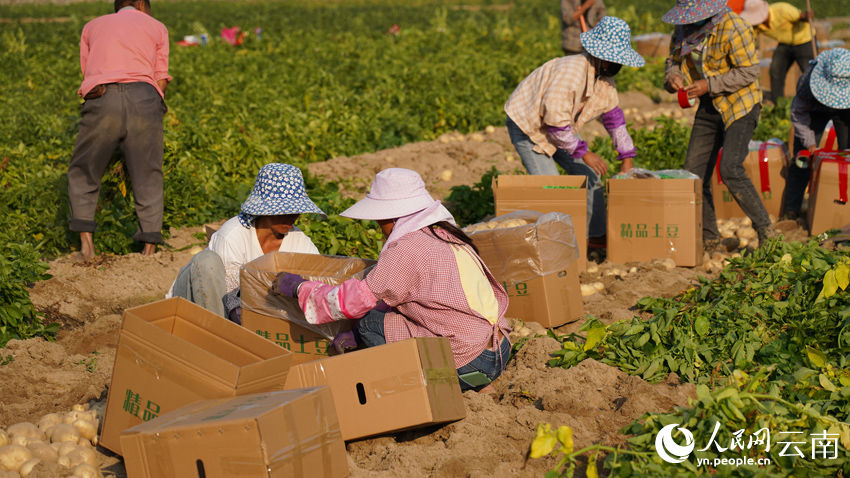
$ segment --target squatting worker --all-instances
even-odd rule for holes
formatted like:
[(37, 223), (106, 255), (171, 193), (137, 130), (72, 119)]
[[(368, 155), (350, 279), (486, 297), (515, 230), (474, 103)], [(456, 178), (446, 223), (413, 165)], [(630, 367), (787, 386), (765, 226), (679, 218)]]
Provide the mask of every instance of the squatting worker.
[(645, 65), (644, 59), (631, 47), (630, 29), (626, 22), (618, 18), (609, 16), (603, 18), (593, 29), (580, 35), (581, 42), (587, 53), (555, 58), (540, 66), (521, 82), (509, 98), (504, 108), (507, 115), (506, 125), (512, 142), (529, 174), (536, 175), (559, 175), (556, 162), (569, 174), (586, 176), (588, 194), (587, 209), (589, 245), (593, 247), (605, 247), (606, 210), (601, 179), (609, 169), (606, 160), (588, 150), (588, 144), (578, 135), (578, 129), (588, 122), (600, 117), (613, 142), (622, 163), (621, 171), (631, 170), (636, 150), (627, 129), (623, 111), (618, 105), (618, 96), (613, 78), (623, 65), (638, 67)]
[(167, 296), (183, 297), (241, 325), (240, 269), (243, 265), (267, 253), (276, 251), (318, 254), (318, 250), (308, 236), (293, 225), (303, 213), (325, 214), (307, 195), (301, 171), (297, 167), (282, 163), (269, 163), (260, 169), (251, 193), (242, 205), (240, 214), (228, 220), (212, 235), (208, 248), (195, 255), (188, 264), (181, 269)]
[(710, 178), (714, 170), (718, 153), (722, 147), (719, 170), (724, 181), (733, 197), (750, 219), (759, 236), (760, 244), (767, 238), (774, 235), (769, 216), (743, 166), (743, 162), (749, 151), (748, 145), (758, 121), (762, 99), (758, 81), (759, 67), (752, 28), (726, 5), (725, 0), (677, 0), (676, 5), (661, 18), (665, 22), (675, 25), (669, 56), (666, 61), (665, 88), (672, 93), (685, 88), (688, 97), (699, 100), (685, 161), (685, 169), (699, 176), (703, 182), (703, 240), (705, 249), (710, 251), (719, 245), (720, 240), (712, 197)]
[(80, 233), (83, 260), (94, 257), (93, 234), (96, 228), (95, 214), (102, 177), (116, 147), (121, 147), (131, 182), (139, 224), (134, 239), (144, 243), (143, 254), (154, 254), (157, 244), (162, 242), (163, 200), (163, 116), (167, 109), (164, 102), (164, 92), (171, 78), (168, 73), (169, 42), (167, 28), (151, 16), (149, 0), (115, 0), (114, 5), (115, 13), (93, 19), (84, 26), (80, 42), (80, 61), (83, 78), (78, 94), (86, 101), (82, 104), (78, 135), (68, 172), (68, 184), (71, 213), (70, 230)]
[(789, 3), (781, 2), (769, 4), (764, 0), (745, 0), (740, 16), (753, 25), (755, 32), (764, 34), (778, 41), (778, 45), (774, 51), (771, 61), (769, 72), (770, 76), (770, 100), (774, 102), (784, 94), (786, 76), (793, 62), (797, 63), (801, 72), (807, 68), (809, 63), (813, 58), (812, 35), (809, 20), (812, 16), (812, 12), (803, 12)]
[(508, 303), (507, 293), (480, 258), (470, 238), (457, 227), (450, 212), (429, 194), (419, 174), (409, 169), (391, 168), (378, 172), (367, 196), (342, 213), (344, 217), (377, 221), (386, 239), (375, 267), (362, 279), (350, 279), (336, 287), (306, 280), (297, 274), (281, 273), (272, 286), (272, 293), (296, 298), (309, 324), (320, 324), (338, 320), (359, 319), (354, 329), (358, 345), (369, 347), (416, 337), (445, 337), (449, 339), (462, 390), (480, 389), (500, 375), (509, 357), (511, 345), (508, 338), (510, 328), (504, 316)]
[[(826, 125), (831, 119), (835, 130), (839, 150), (850, 150), (850, 50), (838, 48), (820, 54), (804, 72), (798, 82), (796, 93), (791, 105), (791, 120), (794, 130), (794, 149), (803, 164), (807, 165), (809, 157), (815, 150)], [(786, 217), (793, 219), (799, 217), (804, 195), (809, 179), (810, 169), (800, 167), (793, 160), (789, 166), (783, 202)]]

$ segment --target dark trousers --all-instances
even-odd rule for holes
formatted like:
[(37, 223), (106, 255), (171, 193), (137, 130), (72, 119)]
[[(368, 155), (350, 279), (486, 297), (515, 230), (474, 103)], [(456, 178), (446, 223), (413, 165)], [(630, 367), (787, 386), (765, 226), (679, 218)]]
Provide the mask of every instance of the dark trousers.
[[(806, 188), (809, 181), (811, 170), (807, 168), (798, 168), (793, 159), (788, 166), (786, 177), (786, 184), (783, 196), (783, 210), (786, 215), (799, 216)], [(833, 121), (836, 133), (837, 145), (839, 150), (850, 149), (850, 110), (844, 110), (839, 114), (829, 115), (812, 112), (810, 115), (811, 119), (811, 127), (816, 135), (816, 142), (820, 142), (825, 127), (829, 120)], [(794, 151), (798, 152), (808, 148), (795, 136), (794, 143)]]
[(130, 83), (110, 84), (103, 96), (85, 101), (81, 108), (79, 131), (68, 172), (68, 186), (71, 211), (70, 230), (78, 232), (94, 232), (96, 228), (95, 215), (102, 177), (116, 148), (121, 148), (132, 186), (139, 227), (133, 239), (141, 242), (162, 243), (163, 201), (163, 117), (166, 107), (162, 98), (152, 85), (141, 82)]
[(813, 58), (812, 43), (805, 43), (803, 44), (794, 46), (787, 44), (779, 44), (776, 48), (772, 58), (769, 72), (770, 78), (770, 99), (775, 103), (777, 99), (784, 96), (784, 90), (787, 74), (793, 62), (796, 62), (801, 72), (804, 72)]
[(722, 153), (719, 169), (724, 183), (740, 207), (751, 218), (754, 229), (762, 229), (770, 226), (770, 218), (743, 166), (743, 162), (749, 152), (748, 145), (758, 121), (761, 105), (757, 105), (745, 116), (736, 120), (726, 129), (720, 114), (713, 105), (709, 96), (705, 94), (700, 100), (700, 104), (695, 117), (685, 162), (685, 169), (699, 176), (703, 183), (703, 240), (711, 240), (719, 238), (711, 187), (711, 176), (714, 172), (718, 153), (722, 146)]

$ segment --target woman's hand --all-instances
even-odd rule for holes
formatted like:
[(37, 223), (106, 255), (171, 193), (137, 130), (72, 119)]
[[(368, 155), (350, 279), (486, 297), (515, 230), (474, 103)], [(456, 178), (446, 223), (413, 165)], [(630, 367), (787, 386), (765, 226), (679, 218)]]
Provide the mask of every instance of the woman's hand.
[(707, 80), (703, 79), (699, 80), (685, 88), (688, 94), (688, 98), (697, 98), (709, 92)]
[(606, 161), (596, 154), (588, 150), (582, 158), (586, 165), (592, 169), (599, 177), (603, 177), (608, 170), (608, 166)]
[(279, 295), (289, 297), (297, 298), (298, 287), (307, 280), (297, 274), (283, 272), (278, 274), (273, 283), (270, 292), (274, 295)]

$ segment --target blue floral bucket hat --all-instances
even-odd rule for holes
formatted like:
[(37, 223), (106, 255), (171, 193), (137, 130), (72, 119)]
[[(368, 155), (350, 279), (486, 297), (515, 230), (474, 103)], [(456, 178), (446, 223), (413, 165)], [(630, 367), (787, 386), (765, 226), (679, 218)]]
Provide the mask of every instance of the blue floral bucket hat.
[(662, 21), (669, 24), (678, 25), (685, 25), (695, 23), (713, 16), (725, 11), (732, 11), (728, 8), (726, 0), (676, 0), (676, 5), (662, 17)]
[(266, 216), (311, 213), (327, 216), (307, 195), (301, 170), (292, 165), (281, 163), (270, 163), (262, 167), (258, 174), (253, 188), (249, 196), (241, 206), (240, 222), (246, 227), (250, 227), (257, 216)]
[(588, 31), (580, 34), (580, 38), (583, 48), (592, 56), (607, 61), (631, 67), (642, 67), (645, 63), (644, 59), (631, 45), (631, 29), (625, 21), (616, 17), (604, 16), (595, 27)]
[(810, 88), (815, 98), (821, 103), (831, 108), (840, 109), (850, 109), (850, 51), (841, 47), (823, 52), (817, 57), (817, 61), (811, 73)]

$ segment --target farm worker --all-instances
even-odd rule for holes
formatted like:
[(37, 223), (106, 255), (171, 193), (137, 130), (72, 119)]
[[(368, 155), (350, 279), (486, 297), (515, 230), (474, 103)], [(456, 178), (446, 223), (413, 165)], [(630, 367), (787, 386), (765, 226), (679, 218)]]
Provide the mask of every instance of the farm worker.
[(504, 316), (508, 303), (507, 293), (479, 257), (471, 239), (457, 227), (451, 213), (428, 193), (419, 174), (409, 169), (391, 168), (377, 173), (367, 196), (342, 213), (344, 217), (377, 221), (386, 239), (376, 265), (364, 279), (349, 279), (336, 287), (305, 280), (299, 274), (279, 273), (272, 288), (273, 293), (296, 298), (309, 324), (320, 324), (340, 320), (359, 319), (353, 332), (359, 344), (368, 347), (400, 341), (412, 337), (445, 337), (449, 339), (462, 390), (481, 388), (500, 375), (509, 357), (511, 345), (508, 338), (510, 328)]
[(172, 78), (168, 73), (169, 44), (167, 27), (152, 17), (149, 0), (115, 0), (114, 5), (115, 13), (93, 19), (83, 27), (80, 43), (80, 61), (83, 78), (78, 94), (86, 101), (82, 104), (78, 135), (67, 174), (71, 216), (69, 228), (80, 233), (82, 258), (89, 261), (94, 255), (93, 234), (96, 228), (95, 215), (102, 176), (117, 146), (121, 148), (132, 185), (139, 225), (133, 239), (144, 243), (143, 254), (150, 255), (156, 251), (156, 244), (162, 243), (163, 201), (163, 116), (167, 110), (164, 101), (165, 89)]
[(767, 238), (775, 235), (767, 212), (743, 167), (743, 162), (749, 151), (748, 145), (758, 121), (762, 99), (758, 81), (759, 67), (752, 28), (726, 5), (725, 0), (677, 0), (676, 5), (662, 17), (663, 21), (676, 26), (671, 43), (670, 55), (667, 59), (664, 86), (670, 93), (684, 89), (689, 99), (699, 100), (686, 157), (684, 168), (700, 177), (703, 183), (703, 242), (706, 250), (712, 250), (721, 243), (713, 203), (710, 178), (714, 170), (720, 148), (722, 152), (718, 168), (725, 184), (758, 233), (760, 244)]
[(812, 16), (812, 12), (803, 12), (789, 3), (783, 2), (777, 2), (769, 5), (765, 0), (745, 0), (743, 9), (740, 13), (741, 17), (754, 27), (756, 33), (762, 33), (778, 41), (778, 45), (774, 51), (770, 66), (770, 100), (775, 103), (784, 93), (786, 77), (792, 64), (795, 60), (801, 71), (805, 71), (809, 63), (813, 58), (812, 35), (809, 20)]
[(559, 175), (556, 162), (569, 174), (586, 176), (588, 196), (587, 207), (588, 230), (591, 246), (605, 247), (606, 213), (603, 188), (600, 179), (608, 171), (606, 160), (588, 150), (588, 145), (578, 134), (578, 130), (586, 123), (599, 117), (612, 138), (624, 171), (630, 170), (635, 152), (634, 144), (627, 130), (623, 111), (618, 105), (618, 96), (613, 78), (623, 65), (639, 67), (644, 65), (644, 60), (631, 46), (630, 28), (624, 20), (610, 16), (604, 18), (591, 30), (580, 35), (581, 42), (587, 53), (556, 58), (540, 66), (521, 82), (511, 95), (504, 107), (507, 116), (506, 125), (512, 142), (529, 174), (536, 175)]
[(302, 213), (326, 214), (307, 196), (301, 171), (297, 167), (282, 163), (269, 163), (260, 169), (251, 193), (241, 206), (241, 213), (228, 220), (212, 235), (208, 248), (198, 253), (180, 271), (167, 296), (183, 297), (241, 325), (240, 274), (241, 266), (265, 254), (273, 251), (318, 254), (318, 250), (311, 240), (293, 224)]
[(561, 24), (562, 48), (566, 56), (583, 53), (584, 51), (579, 35), (583, 32), (580, 19), (574, 17), (575, 13), (586, 4), (591, 3), (582, 15), (587, 26), (593, 28), (606, 14), (606, 9), (603, 0), (561, 0), (560, 4), (561, 10)]
[[(850, 50), (838, 48), (820, 54), (814, 62), (806, 69), (798, 82), (796, 93), (791, 105), (791, 120), (794, 130), (795, 138), (794, 150), (803, 163), (807, 162), (809, 157), (814, 150), (828, 121), (832, 119), (839, 150), (850, 150)], [(804, 193), (809, 180), (809, 169), (799, 167), (793, 160), (789, 166), (783, 202), (785, 214), (790, 220), (799, 217)]]

